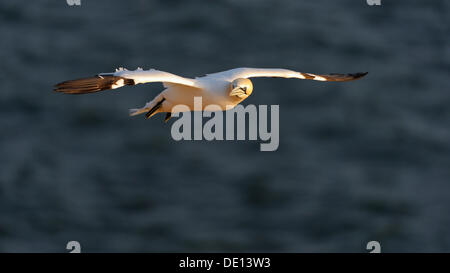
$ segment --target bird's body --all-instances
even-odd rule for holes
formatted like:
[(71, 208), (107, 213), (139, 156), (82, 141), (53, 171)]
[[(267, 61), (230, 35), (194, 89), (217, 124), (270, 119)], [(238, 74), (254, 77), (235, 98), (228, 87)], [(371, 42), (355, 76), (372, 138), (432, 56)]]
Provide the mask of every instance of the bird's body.
[(57, 84), (54, 90), (60, 92), (71, 94), (83, 94), (118, 88), (127, 85), (134, 85), (142, 83), (157, 82), (162, 82), (165, 89), (152, 100), (143, 107), (138, 109), (130, 109), (130, 115), (135, 115), (147, 113), (146, 117), (148, 118), (158, 113), (163, 112), (167, 113), (166, 120), (170, 119), (170, 114), (174, 112), (173, 107), (177, 105), (184, 105), (188, 107), (189, 111), (194, 111), (194, 97), (202, 97), (202, 111), (209, 105), (217, 105), (222, 110), (231, 109), (244, 100), (252, 93), (253, 89), (252, 82), (247, 78), (256, 77), (276, 77), (306, 79), (321, 81), (347, 81), (358, 79), (368, 73), (318, 75), (307, 73), (296, 72), (291, 70), (281, 69), (272, 69), (238, 68), (216, 73), (210, 74), (193, 79), (182, 77), (169, 73), (152, 69), (148, 70), (139, 69), (132, 71), (121, 68), (112, 73), (101, 73), (94, 77), (68, 81)]

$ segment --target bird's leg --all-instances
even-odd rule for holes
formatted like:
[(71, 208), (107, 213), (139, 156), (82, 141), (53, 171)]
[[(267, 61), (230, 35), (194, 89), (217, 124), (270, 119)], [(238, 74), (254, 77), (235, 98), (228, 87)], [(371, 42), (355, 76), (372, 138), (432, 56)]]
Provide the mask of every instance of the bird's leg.
[(145, 119), (149, 119), (152, 115), (153, 114), (159, 109), (162, 107), (162, 104), (165, 100), (165, 98), (164, 98), (160, 101), (146, 113), (145, 117), (147, 118)]
[(171, 112), (167, 112), (165, 117), (164, 121), (166, 124), (171, 117)]

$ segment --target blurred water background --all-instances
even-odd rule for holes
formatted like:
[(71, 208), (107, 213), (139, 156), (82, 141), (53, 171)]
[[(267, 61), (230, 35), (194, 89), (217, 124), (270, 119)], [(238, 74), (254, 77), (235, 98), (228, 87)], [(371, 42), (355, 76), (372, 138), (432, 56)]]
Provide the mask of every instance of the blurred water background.
[[(366, 1), (230, 0), (204, 1), (96, 1), (82, 0), (81, 7), (69, 7), (65, 1), (2, 0), (0, 8), (0, 252), (64, 252), (67, 241), (78, 240), (84, 252), (266, 252), (364, 252), (367, 241), (378, 240), (384, 252), (450, 252), (450, 42), (450, 1), (383, 1), (380, 7), (367, 6)], [(254, 79), (255, 92), (244, 104), (280, 104), (280, 146), (276, 152), (259, 152), (259, 142), (173, 141), (170, 134), (170, 124), (164, 125), (160, 116), (149, 120), (128, 117), (128, 108), (140, 107), (163, 89), (160, 84), (124, 88), (117, 92), (70, 96), (52, 92), (52, 85), (61, 81), (110, 71), (120, 66), (154, 68), (192, 77), (237, 67), (282, 67), (314, 73), (370, 71), (364, 80), (347, 83), (332, 83), (279, 79)]]

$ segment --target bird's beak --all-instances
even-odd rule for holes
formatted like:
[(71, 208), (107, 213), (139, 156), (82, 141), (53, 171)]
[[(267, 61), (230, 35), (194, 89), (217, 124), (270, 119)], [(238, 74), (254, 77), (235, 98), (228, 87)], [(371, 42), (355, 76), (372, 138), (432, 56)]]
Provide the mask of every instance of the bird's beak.
[(237, 87), (235, 88), (230, 92), (229, 96), (237, 96), (242, 97), (240, 96), (246, 95), (246, 93), (241, 87)]

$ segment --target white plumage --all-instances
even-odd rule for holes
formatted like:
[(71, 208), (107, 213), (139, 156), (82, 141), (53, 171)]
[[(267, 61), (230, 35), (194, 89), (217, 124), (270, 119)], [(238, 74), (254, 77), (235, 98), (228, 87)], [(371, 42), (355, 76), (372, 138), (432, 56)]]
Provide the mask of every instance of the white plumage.
[(101, 73), (93, 77), (67, 81), (57, 84), (54, 90), (60, 92), (71, 94), (82, 94), (96, 92), (111, 89), (116, 89), (126, 85), (132, 85), (149, 83), (154, 82), (162, 82), (166, 89), (159, 94), (151, 101), (147, 103), (144, 107), (136, 109), (130, 109), (130, 115), (134, 115), (146, 113), (147, 119), (157, 113), (162, 112), (168, 113), (166, 116), (166, 122), (170, 117), (174, 106), (182, 104), (188, 106), (191, 111), (194, 110), (194, 97), (202, 97), (202, 102), (203, 108), (212, 104), (217, 105), (223, 110), (231, 108), (235, 106), (247, 98), (253, 92), (253, 86), (249, 78), (256, 77), (273, 77), (306, 79), (320, 81), (351, 81), (365, 76), (368, 73), (342, 74), (333, 74), (319, 75), (308, 73), (303, 73), (285, 69), (253, 68), (238, 68), (216, 73), (208, 74), (194, 79), (182, 77), (177, 75), (166, 72), (153, 69), (145, 70), (141, 68), (132, 71), (122, 68), (118, 68), (115, 72), (109, 73)]

